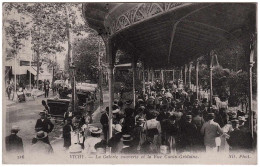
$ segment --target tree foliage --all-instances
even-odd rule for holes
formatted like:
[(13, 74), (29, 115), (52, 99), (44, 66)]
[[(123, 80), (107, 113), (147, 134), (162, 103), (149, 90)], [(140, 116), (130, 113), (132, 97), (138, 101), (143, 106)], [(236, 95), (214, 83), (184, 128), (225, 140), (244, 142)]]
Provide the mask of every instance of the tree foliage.
[[(81, 4), (77, 3), (4, 3), (4, 11), (7, 15), (14, 11), (18, 12), (18, 13), (30, 18), (29, 26), (27, 27), (27, 31), (31, 32), (32, 41), (32, 50), (38, 51), (42, 55), (55, 54), (55, 53), (64, 51), (65, 48), (61, 44), (68, 41), (67, 34), (67, 28), (69, 27), (72, 31), (73, 34), (82, 36), (83, 32), (90, 31), (88, 27), (86, 27), (81, 14)], [(15, 35), (9, 35), (14, 40)], [(17, 29), (16, 31), (20, 31), (18, 30), (16, 25), (13, 29)], [(67, 16), (67, 12), (69, 12), (69, 19)], [(15, 34), (14, 31), (10, 31), (10, 33)], [(11, 19), (11, 22), (18, 23)], [(27, 37), (31, 34), (27, 33), (26, 35)]]
[(104, 51), (104, 46), (100, 39), (97, 35), (93, 34), (89, 34), (88, 38), (76, 40), (73, 44), (73, 60), (76, 67), (76, 80), (81, 81), (85, 81), (86, 79), (90, 80), (94, 82), (97, 82), (98, 78), (99, 62), (98, 57), (98, 50), (102, 51), (103, 49)]
[[(21, 50), (24, 45), (22, 41), (25, 39), (27, 39), (29, 34), (28, 27), (28, 23), (24, 24), (22, 24), (15, 20), (9, 20), (7, 21), (7, 25), (5, 28), (6, 35), (7, 39), (7, 41), (10, 47), (8, 57), (13, 57), (13, 55), (15, 55)], [(5, 47), (4, 49), (6, 49)]]

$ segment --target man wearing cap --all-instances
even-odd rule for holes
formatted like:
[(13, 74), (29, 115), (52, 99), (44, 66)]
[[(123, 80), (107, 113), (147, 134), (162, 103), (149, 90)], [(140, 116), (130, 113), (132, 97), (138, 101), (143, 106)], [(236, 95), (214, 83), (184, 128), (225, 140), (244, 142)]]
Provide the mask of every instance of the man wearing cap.
[[(43, 132), (49, 133), (53, 130), (54, 126), (50, 120), (46, 118), (46, 113), (43, 111), (41, 111), (39, 115), (40, 115), (40, 119), (37, 120), (35, 127), (36, 132), (41, 131), (45, 131)], [(46, 140), (46, 142), (49, 143), (49, 140), (47, 135)]]
[(204, 144), (206, 148), (206, 152), (217, 152), (217, 147), (215, 139), (221, 135), (223, 134), (223, 130), (221, 129), (219, 124), (213, 121), (214, 119), (214, 113), (208, 113), (208, 121), (205, 123), (203, 125), (201, 129), (201, 134), (204, 135)]
[(53, 153), (53, 149), (51, 145), (45, 142), (47, 137), (48, 137), (48, 134), (45, 132), (41, 130), (42, 131), (38, 131), (36, 135), (37, 143), (33, 144), (31, 149), (30, 152), (34, 154), (32, 155), (46, 155), (51, 154)]
[[(131, 100), (127, 100), (125, 103), (126, 106), (124, 110), (124, 113), (128, 112), (131, 113), (135, 113), (135, 108), (134, 110), (131, 106), (132, 102)], [(138, 105), (135, 106), (138, 108)]]
[(253, 140), (252, 140), (250, 132), (249, 132), (242, 130), (239, 129), (239, 125), (240, 121), (238, 119), (234, 119), (231, 121), (233, 130), (230, 134), (230, 136), (227, 140), (227, 141), (230, 146), (230, 151), (239, 151), (243, 150), (244, 151), (248, 150), (248, 151), (252, 149), (252, 146)]
[(43, 111), (41, 111), (39, 115), (40, 115), (40, 119), (37, 120), (35, 127), (36, 130), (41, 130), (47, 133), (49, 133), (53, 130), (54, 126), (50, 120), (46, 118), (46, 113)]
[(183, 151), (193, 151), (193, 147), (194, 147), (196, 143), (195, 144), (197, 137), (197, 132), (196, 134), (197, 129), (196, 125), (192, 123), (192, 116), (191, 114), (187, 114), (185, 117), (185, 123), (184, 121), (181, 125), (180, 123), (181, 139), (181, 144)]
[(18, 135), (17, 137), (17, 133), (21, 130), (20, 129), (18, 126), (14, 125), (13, 125), (11, 129), (11, 135), (7, 136), (5, 141), (6, 143), (6, 151), (10, 153), (12, 153), (23, 154), (24, 152), (23, 146), (23, 142), (21, 138)]

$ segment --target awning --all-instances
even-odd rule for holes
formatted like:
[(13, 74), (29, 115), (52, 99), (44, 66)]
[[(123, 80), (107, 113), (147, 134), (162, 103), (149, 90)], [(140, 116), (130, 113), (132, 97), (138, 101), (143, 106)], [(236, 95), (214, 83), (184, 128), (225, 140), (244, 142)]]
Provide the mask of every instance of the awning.
[(15, 68), (13, 67), (12, 66), (13, 70), (13, 74), (16, 75), (14, 74), (19, 75), (23, 75), (27, 74), (28, 67), (24, 66), (16, 66)]
[(37, 75), (37, 70), (32, 67), (30, 67), (32, 68), (28, 67), (28, 70), (31, 74), (36, 75)]

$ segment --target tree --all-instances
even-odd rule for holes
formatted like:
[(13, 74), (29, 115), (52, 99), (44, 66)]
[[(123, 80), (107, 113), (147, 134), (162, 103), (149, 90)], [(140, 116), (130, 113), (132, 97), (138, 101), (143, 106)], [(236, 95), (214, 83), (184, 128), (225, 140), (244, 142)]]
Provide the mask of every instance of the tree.
[[(97, 53), (99, 45), (100, 40), (98, 36), (94, 34), (90, 34), (87, 39), (80, 39), (76, 40), (73, 44), (74, 63), (76, 67), (76, 79), (79, 81), (84, 81), (87, 79), (97, 83), (98, 80), (98, 70), (99, 66), (98, 61), (98, 53)], [(104, 45), (102, 45), (101, 47), (103, 51), (104, 49)]]
[[(86, 27), (81, 14), (79, 16), (78, 11), (81, 11), (81, 4), (77, 3), (5, 3), (4, 8), (7, 15), (10, 11), (15, 10), (19, 13), (31, 18), (31, 24), (30, 28), (32, 39), (32, 45), (33, 45), (32, 49), (36, 52), (37, 58), (38, 63), (41, 56), (45, 54), (60, 52), (64, 50), (64, 48), (61, 44), (67, 41), (68, 43), (70, 36), (67, 34), (70, 28), (75, 35), (82, 35), (82, 32), (90, 31), (87, 26)], [(39, 73), (37, 69), (37, 77)], [(70, 54), (70, 47), (68, 52)]]

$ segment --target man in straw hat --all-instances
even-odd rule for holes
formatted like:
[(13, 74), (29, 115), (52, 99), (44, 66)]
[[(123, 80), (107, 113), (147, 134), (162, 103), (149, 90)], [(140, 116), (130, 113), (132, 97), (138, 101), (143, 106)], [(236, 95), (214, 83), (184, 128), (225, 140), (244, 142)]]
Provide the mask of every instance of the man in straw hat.
[(10, 153), (12, 153), (23, 154), (24, 150), (23, 147), (23, 143), (22, 139), (18, 136), (17, 137), (17, 133), (21, 130), (20, 129), (18, 126), (14, 125), (13, 125), (11, 129), (11, 135), (7, 136), (5, 141), (6, 143), (6, 151)]
[(48, 134), (45, 132), (41, 130), (42, 131), (38, 131), (36, 135), (37, 143), (33, 144), (31, 149), (30, 151), (35, 155), (42, 154), (46, 154), (46, 155), (54, 153), (53, 152), (53, 150), (51, 145), (45, 142), (47, 137), (48, 137)]

